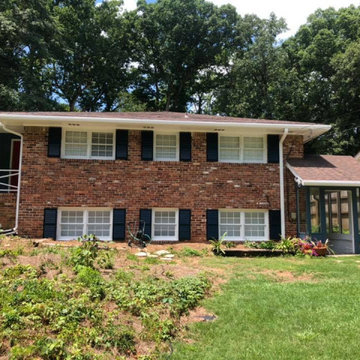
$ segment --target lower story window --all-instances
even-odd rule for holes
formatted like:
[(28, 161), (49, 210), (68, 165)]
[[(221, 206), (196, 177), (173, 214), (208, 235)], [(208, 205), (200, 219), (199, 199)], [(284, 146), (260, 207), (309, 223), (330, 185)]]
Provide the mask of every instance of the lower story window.
[(219, 210), (219, 238), (226, 232), (226, 240), (238, 240), (242, 241), (249, 240), (268, 240), (268, 211), (257, 211), (235, 210)]
[(112, 218), (110, 209), (70, 209), (60, 209), (58, 217), (58, 240), (71, 240), (76, 238), (85, 234), (93, 234), (101, 240), (112, 240)]
[(155, 240), (174, 241), (178, 240), (178, 209), (153, 209), (152, 214), (152, 239)]

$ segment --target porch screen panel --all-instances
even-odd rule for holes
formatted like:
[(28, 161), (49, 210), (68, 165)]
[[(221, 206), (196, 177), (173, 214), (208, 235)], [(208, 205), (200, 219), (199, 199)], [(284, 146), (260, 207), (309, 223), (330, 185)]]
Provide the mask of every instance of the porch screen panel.
[(310, 188), (310, 205), (311, 225), (311, 233), (319, 233), (321, 232), (321, 228), (320, 207), (320, 189), (318, 188), (312, 187), (314, 188)]

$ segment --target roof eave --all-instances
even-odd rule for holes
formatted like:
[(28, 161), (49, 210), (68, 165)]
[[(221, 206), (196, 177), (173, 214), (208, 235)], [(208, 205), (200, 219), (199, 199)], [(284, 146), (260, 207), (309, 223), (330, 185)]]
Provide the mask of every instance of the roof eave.
[(0, 122), (9, 126), (13, 125), (32, 126), (40, 126), (49, 125), (54, 126), (58, 123), (63, 124), (76, 123), (92, 125), (98, 123), (122, 126), (130, 125), (139, 128), (139, 127), (148, 128), (152, 126), (166, 126), (170, 128), (183, 127), (202, 129), (216, 131), (216, 130), (242, 128), (263, 129), (280, 133), (287, 127), (293, 135), (302, 135), (305, 143), (317, 137), (330, 130), (331, 125), (315, 124), (292, 124), (286, 123), (282, 124), (278, 124), (262, 122), (248, 122), (240, 123), (236, 122), (210, 121), (179, 120), (153, 119), (114, 118), (100, 117), (93, 118), (87, 117), (64, 116), (56, 115), (49, 116), (41, 115), (0, 114)]

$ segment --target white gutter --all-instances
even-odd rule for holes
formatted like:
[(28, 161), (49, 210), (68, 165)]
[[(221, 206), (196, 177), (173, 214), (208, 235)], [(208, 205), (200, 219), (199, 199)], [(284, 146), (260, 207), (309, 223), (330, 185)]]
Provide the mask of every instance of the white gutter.
[(335, 186), (354, 187), (359, 187), (360, 185), (360, 181), (351, 181), (331, 180), (304, 180), (300, 178), (299, 179), (300, 181), (302, 186)]
[(23, 141), (23, 135), (7, 128), (4, 124), (0, 123), (5, 131), (20, 137), (21, 141), (20, 144), (19, 165), (19, 169), (18, 180), (17, 189), (16, 210), (15, 226), (14, 229), (16, 232), (18, 229), (19, 218), (20, 200), (20, 186), (21, 182), (22, 164)]
[(286, 231), (285, 220), (285, 199), (284, 178), (284, 169), (283, 148), (283, 143), (287, 136), (289, 131), (288, 128), (285, 128), (284, 132), (279, 142), (279, 154), (280, 176), (280, 201), (281, 223), (281, 235), (284, 239)]

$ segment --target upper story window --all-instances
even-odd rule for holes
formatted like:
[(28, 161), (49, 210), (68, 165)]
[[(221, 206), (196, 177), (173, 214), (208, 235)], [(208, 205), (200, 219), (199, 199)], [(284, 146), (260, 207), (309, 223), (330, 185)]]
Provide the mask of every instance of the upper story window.
[(265, 137), (258, 137), (236, 136), (219, 136), (219, 161), (222, 162), (250, 163), (266, 163), (266, 154)]
[(157, 161), (179, 161), (179, 138), (178, 134), (167, 134), (155, 133), (154, 136), (155, 137), (154, 142), (154, 159)]
[(254, 241), (259, 240), (268, 240), (268, 211), (230, 210), (219, 210), (219, 238), (226, 232), (226, 240), (250, 240)]
[(115, 148), (114, 143), (114, 132), (86, 131), (81, 131), (63, 130), (63, 143), (62, 150), (63, 148), (62, 156), (63, 158), (84, 159), (114, 159), (114, 152)]

